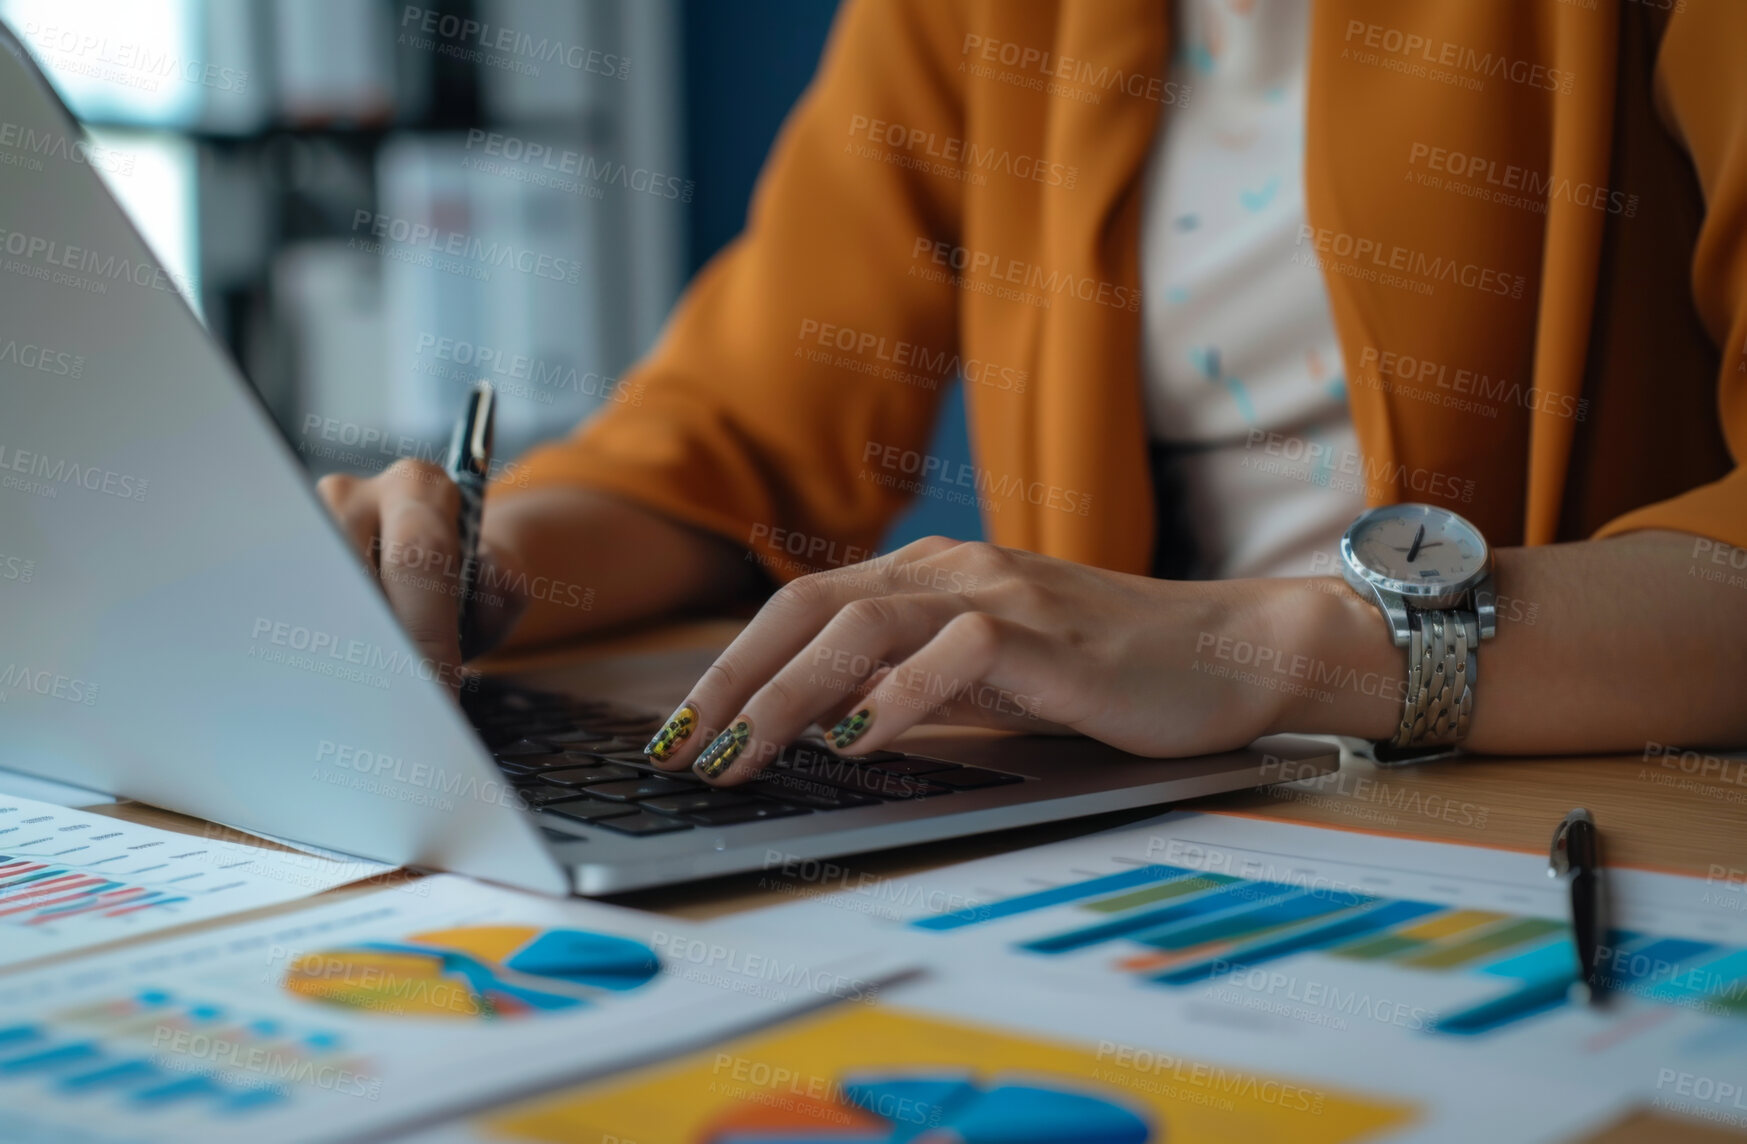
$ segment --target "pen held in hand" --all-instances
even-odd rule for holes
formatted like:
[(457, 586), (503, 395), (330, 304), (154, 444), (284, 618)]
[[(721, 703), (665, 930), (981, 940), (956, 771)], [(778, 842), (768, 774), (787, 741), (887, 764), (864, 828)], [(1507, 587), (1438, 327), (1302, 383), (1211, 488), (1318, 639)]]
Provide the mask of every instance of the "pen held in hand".
[(488, 381), (476, 381), (452, 436), (446, 467), (460, 492), (459, 527), (460, 548), (459, 627), (462, 641), (465, 645), (470, 624), (479, 566), (479, 543), (485, 491), (492, 457), (495, 404), (494, 389)]

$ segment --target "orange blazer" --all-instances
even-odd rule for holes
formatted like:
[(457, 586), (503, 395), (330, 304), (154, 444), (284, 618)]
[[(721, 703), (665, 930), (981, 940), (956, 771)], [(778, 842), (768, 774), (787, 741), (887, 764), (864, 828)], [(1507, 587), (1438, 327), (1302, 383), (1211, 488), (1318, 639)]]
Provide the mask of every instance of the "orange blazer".
[[(1167, 71), (1172, 23), (1164, 0), (848, 0), (815, 80), (786, 123), (760, 181), (745, 232), (698, 275), (623, 394), (569, 438), (530, 453), (517, 483), (595, 485), (749, 547), (779, 579), (868, 557), (919, 483), (978, 505), (992, 541), (1130, 573), (1148, 571), (1155, 527), (1139, 362), (1139, 244), (1144, 168), (1162, 113), (1195, 94)], [(1305, 161), (1308, 218), (1297, 251), (1320, 264), (1341, 345), (1368, 500), (1444, 503), (1474, 520), (1495, 545), (1538, 544), (1652, 528), (1680, 530), (1747, 547), (1747, 373), (1747, 3), (1734, 0), (1317, 0), (1311, 30)], [(942, 388), (963, 375), (975, 465), (949, 467), (926, 454)]]

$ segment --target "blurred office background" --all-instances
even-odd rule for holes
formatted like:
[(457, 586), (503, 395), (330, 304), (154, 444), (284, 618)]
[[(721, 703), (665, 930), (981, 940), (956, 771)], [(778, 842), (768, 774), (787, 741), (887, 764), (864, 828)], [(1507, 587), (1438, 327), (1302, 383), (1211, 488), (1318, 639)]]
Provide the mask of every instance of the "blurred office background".
[[(32, 0), (0, 0), (3, 15), (88, 129), (99, 169), (215, 336), (228, 347), (313, 471), (377, 472), (402, 454), (440, 460), (463, 391), (481, 375), (500, 387), (499, 453), (507, 457), (568, 430), (610, 396), (626, 369), (650, 347), (689, 276), (741, 229), (753, 183), (782, 119), (813, 74), (837, 0)], [(975, 516), (923, 497), (889, 542), (933, 531), (977, 535)], [(935, 449), (956, 460), (965, 457), (962, 407), (955, 387)]]

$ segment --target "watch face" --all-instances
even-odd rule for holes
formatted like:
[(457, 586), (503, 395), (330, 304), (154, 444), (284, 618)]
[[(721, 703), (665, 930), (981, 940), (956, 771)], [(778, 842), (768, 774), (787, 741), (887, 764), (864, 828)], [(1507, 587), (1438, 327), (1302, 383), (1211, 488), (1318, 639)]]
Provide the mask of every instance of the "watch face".
[(1353, 523), (1342, 540), (1342, 554), (1349, 567), (1371, 582), (1411, 597), (1446, 596), (1464, 592), (1489, 569), (1489, 548), (1477, 528), (1461, 516), (1444, 509), (1418, 504), (1402, 504), (1370, 510)]

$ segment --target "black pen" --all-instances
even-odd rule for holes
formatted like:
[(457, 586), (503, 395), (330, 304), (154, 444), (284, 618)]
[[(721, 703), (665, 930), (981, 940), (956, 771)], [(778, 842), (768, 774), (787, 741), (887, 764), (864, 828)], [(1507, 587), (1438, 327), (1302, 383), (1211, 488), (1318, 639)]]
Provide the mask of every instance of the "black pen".
[(478, 569), (478, 550), (484, 497), (491, 461), (494, 424), (494, 390), (490, 383), (482, 380), (476, 383), (453, 433), (447, 463), (448, 470), (460, 492), (459, 528), (461, 557), (459, 595), (459, 628), (462, 641), (466, 642)]
[(1599, 836), (1594, 818), (1587, 809), (1577, 808), (1569, 813), (1556, 830), (1551, 844), (1549, 876), (1567, 878), (1578, 975), (1572, 991), (1575, 998), (1593, 1004), (1601, 1003), (1603, 990), (1603, 976), (1601, 970), (1602, 943), (1607, 933), (1599, 852)]

